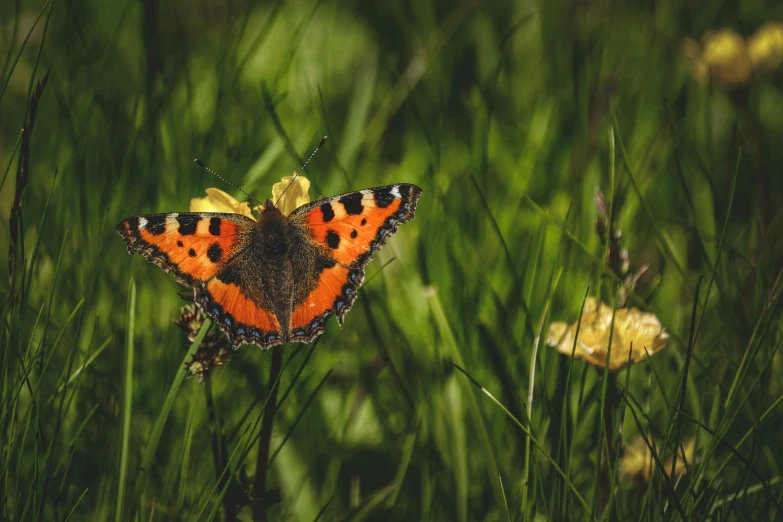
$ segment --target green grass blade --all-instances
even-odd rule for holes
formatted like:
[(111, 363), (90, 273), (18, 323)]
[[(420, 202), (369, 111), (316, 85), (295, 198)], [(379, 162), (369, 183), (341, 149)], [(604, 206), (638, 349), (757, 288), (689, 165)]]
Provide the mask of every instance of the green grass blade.
[(481, 392), (492, 400), (514, 423), (522, 432), (526, 434), (541, 453), (550, 463), (557, 474), (561, 476), (567, 483), (572, 492), (589, 516), (589, 519), (596, 520), (592, 509), (588, 504), (562, 469), (557, 464), (546, 451), (545, 447), (538, 441), (524, 424), (518, 419), (499, 401), (485, 388), (472, 377), (462, 368), (455, 364), (454, 366), (466, 376), (473, 385), (480, 389)]
[(270, 469), (276, 457), (283, 447), (295, 429), (299, 422), (322, 387), (327, 381), (333, 370), (329, 370), (322, 379), (313, 391), (307, 398), (304, 405), (300, 410), (296, 417), (275, 451), (274, 452), (269, 459), (269, 465)]
[(135, 280), (131, 278), (128, 291), (128, 300), (126, 326), (125, 353), (125, 371), (123, 393), (122, 423), (121, 438), (120, 461), (118, 472), (118, 486), (115, 513), (115, 521), (120, 522), (124, 517), (124, 503), (127, 486), (127, 475), (129, 459), (129, 445), (132, 413), (133, 385), (133, 369), (135, 349), (134, 344), (135, 329), (136, 287)]
[(210, 320), (206, 319), (183, 359), (181, 364), (170, 387), (146, 445), (142, 456), (141, 467), (136, 481), (135, 498), (140, 499), (146, 485), (153, 463), (162, 432), (175, 401), (178, 392), (188, 373), (188, 365), (192, 360), (212, 324)]
[(20, 47), (12, 63), (5, 76), (6, 80), (0, 92), (0, 101), (1, 101), (10, 82), (11, 77), (32, 33), (43, 15), (49, 8), (51, 13), (51, 5), (52, 0), (47, 0), (38, 15), (33, 24), (31, 24), (27, 34)]

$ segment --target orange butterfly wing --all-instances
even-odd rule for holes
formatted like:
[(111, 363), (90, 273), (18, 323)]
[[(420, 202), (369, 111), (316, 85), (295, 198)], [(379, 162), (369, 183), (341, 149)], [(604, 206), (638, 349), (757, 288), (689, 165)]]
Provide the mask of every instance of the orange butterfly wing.
[(318, 246), (320, 254), (318, 280), (303, 302), (295, 304), (290, 323), (291, 341), (308, 342), (323, 332), (324, 319), (335, 311), (340, 325), (356, 298), (356, 292), (364, 280), (364, 268), (377, 250), (381, 248), (400, 225), (413, 219), (417, 202), (421, 194), (421, 188), (411, 184), (400, 184), (367, 189), (320, 200), (298, 208), (288, 217), (292, 224), (305, 228), (309, 240)]
[(282, 343), (283, 339), (277, 319), (269, 309), (262, 293), (256, 290), (262, 286), (260, 282), (242, 280), (255, 277), (235, 268), (238, 264), (244, 268), (243, 255), (249, 247), (255, 222), (243, 215), (226, 213), (171, 213), (134, 216), (123, 220), (116, 228), (126, 243), (130, 254), (138, 254), (175, 276), (178, 282), (194, 287), (196, 295), (195, 301), (226, 333), (235, 348), (245, 342), (252, 342), (264, 348)]

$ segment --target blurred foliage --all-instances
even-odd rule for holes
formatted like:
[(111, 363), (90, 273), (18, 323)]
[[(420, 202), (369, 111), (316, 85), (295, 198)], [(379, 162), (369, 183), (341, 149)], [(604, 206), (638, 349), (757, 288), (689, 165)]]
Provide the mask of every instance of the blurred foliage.
[[(351, 2), (290, 0), (273, 2), (19, 0), (0, 3), (0, 249), (16, 259), (12, 273), (0, 262), (3, 311), (0, 435), (0, 503), (4, 520), (137, 520), (259, 519), (252, 502), (266, 502), (271, 520), (435, 520), (706, 519), (781, 518), (781, 399), (783, 388), (779, 300), (783, 262), (783, 66), (730, 85), (712, 80), (715, 68), (691, 76), (700, 38), (726, 27), (744, 36), (783, 18), (783, 5), (769, 0), (682, 2), (481, 2), (477, 1)], [(270, 354), (247, 345), (209, 376), (207, 385), (188, 378), (177, 393), (150, 468), (140, 471), (143, 455), (189, 348), (177, 321), (183, 287), (139, 257), (130, 257), (113, 228), (122, 218), (139, 213), (182, 211), (211, 185), (241, 195), (192, 163), (194, 156), (263, 201), (275, 183), (298, 167), (325, 134), (330, 140), (308, 166), (312, 198), (396, 182), (417, 183), (423, 190), (415, 221), (402, 227), (368, 269), (368, 279), (342, 329), (332, 319), (317, 344), (288, 346), (273, 440), (268, 493), (248, 493), (256, 468), (256, 445), (249, 438), (269, 389)], [(672, 338), (656, 356), (613, 376), (543, 346), (549, 320), (577, 321), (586, 293), (614, 304), (621, 280), (596, 229), (598, 191), (606, 198), (612, 232), (619, 231), (631, 274), (648, 267), (630, 291), (629, 304), (656, 315)], [(623, 443), (642, 436), (657, 461), (641, 479), (618, 473)], [(24, 125), (36, 85), (48, 71), (30, 138), (28, 180), (19, 191)], [(229, 480), (219, 478), (214, 452), (232, 455)], [(694, 440), (685, 474), (672, 455)], [(129, 278), (136, 280), (136, 305), (127, 312)], [(453, 364), (462, 368), (499, 402), (482, 393)], [(130, 382), (124, 364), (134, 352)]]

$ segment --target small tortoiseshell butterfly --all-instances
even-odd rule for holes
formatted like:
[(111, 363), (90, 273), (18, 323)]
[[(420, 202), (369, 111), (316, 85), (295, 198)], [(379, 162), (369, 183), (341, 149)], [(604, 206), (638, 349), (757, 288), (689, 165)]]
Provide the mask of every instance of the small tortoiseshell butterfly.
[(412, 220), (422, 190), (413, 184), (398, 184), (361, 190), (316, 201), (299, 207), (286, 218), (269, 199), (257, 222), (241, 214), (221, 213), (170, 213), (133, 216), (122, 221), (116, 228), (127, 244), (129, 253), (142, 255), (149, 261), (174, 274), (178, 282), (194, 287), (196, 304), (219, 325), (235, 349), (246, 342), (267, 348), (289, 342), (309, 343), (323, 332), (326, 318), (335, 312), (340, 325), (351, 307), (365, 276), (364, 267), (401, 224)]

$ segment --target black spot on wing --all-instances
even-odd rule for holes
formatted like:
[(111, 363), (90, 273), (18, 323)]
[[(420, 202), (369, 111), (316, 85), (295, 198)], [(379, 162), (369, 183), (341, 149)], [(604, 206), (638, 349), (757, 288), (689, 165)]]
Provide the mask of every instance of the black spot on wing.
[(327, 231), (326, 241), (328, 246), (332, 249), (337, 249), (340, 244), (340, 238), (338, 234), (332, 230)]
[(212, 217), (210, 220), (209, 229), (209, 233), (214, 236), (220, 236), (222, 218), (216, 217)]
[(357, 215), (361, 214), (363, 210), (363, 206), (362, 201), (363, 196), (361, 192), (357, 192), (348, 194), (340, 198), (339, 202), (344, 206), (345, 210), (348, 215)]
[(320, 207), (323, 217), (324, 222), (330, 222), (335, 216), (331, 203), (323, 203)]
[(177, 246), (179, 247), (183, 247), (184, 245), (182, 241), (180, 240), (177, 241)]
[(350, 236), (355, 239), (358, 235), (358, 231), (355, 229), (351, 232)]
[(207, 253), (208, 259), (214, 263), (219, 261), (222, 255), (222, 249), (218, 243), (214, 243), (208, 248)]
[(385, 208), (389, 206), (393, 201), (395, 197), (391, 192), (392, 187), (381, 187), (383, 188), (374, 189), (373, 192), (374, 201), (376, 206), (381, 208)]
[(360, 224), (362, 225), (360, 226), (362, 226), (366, 225), (367, 221), (366, 218), (363, 218)]
[(176, 217), (176, 220), (179, 224), (178, 232), (183, 235), (192, 235), (196, 233), (197, 226), (200, 218), (190, 215), (181, 215)]
[(166, 218), (165, 214), (160, 216), (151, 216), (147, 218), (147, 223), (145, 228), (154, 235), (158, 235), (163, 234), (166, 230)]
[(188, 252), (189, 256), (192, 257), (196, 257), (196, 251), (192, 248), (190, 248)]

